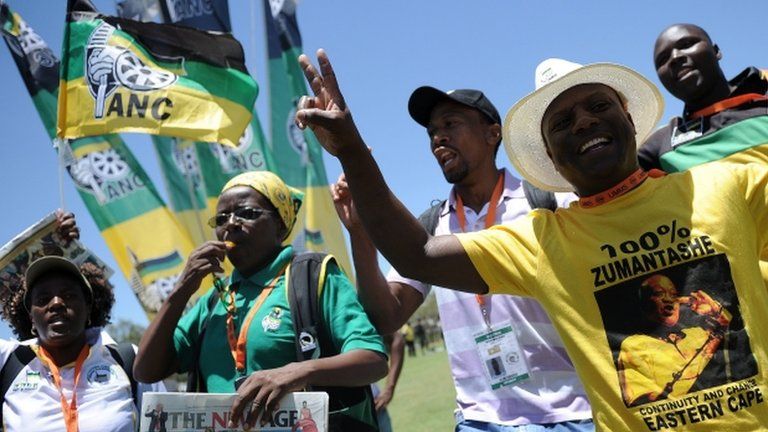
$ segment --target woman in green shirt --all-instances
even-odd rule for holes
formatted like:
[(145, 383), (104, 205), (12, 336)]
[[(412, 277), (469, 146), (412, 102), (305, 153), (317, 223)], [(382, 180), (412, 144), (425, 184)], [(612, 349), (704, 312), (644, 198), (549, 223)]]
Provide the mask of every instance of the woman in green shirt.
[[(385, 350), (381, 340), (357, 300), (356, 292), (349, 280), (333, 261), (329, 263), (319, 299), (323, 331), (333, 346), (332, 352), (325, 351), (322, 358), (296, 362), (295, 333), (285, 288), (285, 272), (294, 255), (292, 248), (283, 244), (293, 228), (301, 201), (301, 193), (286, 186), (280, 178), (269, 172), (261, 171), (242, 174), (227, 182), (220, 194), (216, 214), (210, 221), (218, 240), (206, 242), (191, 253), (178, 282), (142, 338), (134, 369), (136, 378), (141, 381), (156, 381), (177, 372), (190, 371), (198, 352), (200, 377), (209, 392), (239, 392), (232, 409), (232, 418), (242, 418), (244, 408), (253, 401), (251, 411), (245, 414), (245, 424), (252, 426), (263, 410), (263, 418), (269, 418), (278, 401), (289, 392), (301, 390), (309, 386), (333, 386), (350, 387), (366, 385), (384, 376), (387, 371)], [(206, 276), (224, 272), (221, 263), (226, 256), (236, 268), (227, 278), (218, 279), (217, 286), (201, 298), (191, 310), (182, 316), (187, 302)], [(346, 414), (375, 427), (374, 413), (364, 407), (351, 407)], [(210, 296), (219, 296), (212, 302)]]

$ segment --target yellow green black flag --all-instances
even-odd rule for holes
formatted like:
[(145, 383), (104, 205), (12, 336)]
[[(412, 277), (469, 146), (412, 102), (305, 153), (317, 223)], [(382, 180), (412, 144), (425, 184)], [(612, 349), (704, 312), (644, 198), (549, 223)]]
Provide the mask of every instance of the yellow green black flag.
[[(189, 233), (196, 245), (215, 238), (214, 230), (205, 224), (214, 214), (220, 192), (225, 183), (233, 177), (243, 172), (257, 170), (275, 170), (271, 150), (264, 135), (255, 107), (253, 107), (253, 116), (250, 124), (245, 130), (236, 147), (225, 146), (215, 143), (210, 143), (153, 135), (152, 139), (160, 164), (160, 168), (167, 188), (169, 205), (174, 211), (179, 222)], [(194, 9), (174, 7), (168, 2), (156, 0), (122, 0), (118, 5), (118, 15), (124, 18), (155, 22), (177, 23), (203, 30), (230, 32), (231, 26), (227, 0), (207, 0), (208, 7)]]
[(293, 230), (292, 243), (297, 250), (309, 250), (333, 253), (341, 265), (351, 275), (350, 263), (340, 223), (333, 205), (323, 159), (322, 148), (312, 132), (299, 130), (294, 121), (297, 100), (307, 92), (304, 77), (297, 59), (302, 50), (302, 44), (296, 16), (296, 0), (282, 0), (278, 1), (264, 0), (264, 13), (268, 47), (268, 61), (271, 119), (271, 137), (275, 169), (271, 169), (290, 185), (304, 191), (305, 197), (297, 223)]
[[(147, 315), (151, 318), (171, 291), (184, 267), (186, 257), (196, 246), (168, 209), (148, 176), (119, 135), (110, 134), (82, 138), (58, 146), (59, 153), (76, 188), (114, 257), (121, 271), (129, 282)], [(56, 124), (56, 104), (60, 63), (43, 39), (17, 14), (0, 1), (0, 33), (5, 41), (49, 135), (54, 136)], [(201, 290), (206, 289), (211, 284), (203, 284)], [(198, 297), (194, 295), (190, 304)]]
[(208, 32), (182, 26), (141, 22), (99, 14), (88, 0), (68, 0), (67, 24), (63, 46), (58, 113), (57, 134), (61, 139), (121, 132), (136, 132), (179, 137), (235, 146), (250, 120), (257, 90), (256, 84), (247, 72), (242, 47), (230, 34)]

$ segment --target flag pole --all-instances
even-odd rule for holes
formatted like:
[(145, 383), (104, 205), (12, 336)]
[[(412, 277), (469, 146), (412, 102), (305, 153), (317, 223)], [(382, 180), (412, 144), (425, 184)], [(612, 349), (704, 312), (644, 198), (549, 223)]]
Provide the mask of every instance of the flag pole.
[(67, 162), (65, 158), (64, 140), (57, 138), (53, 139), (53, 148), (57, 151), (58, 171), (59, 200), (59, 207), (61, 210), (65, 210), (64, 182), (64, 172), (65, 166)]

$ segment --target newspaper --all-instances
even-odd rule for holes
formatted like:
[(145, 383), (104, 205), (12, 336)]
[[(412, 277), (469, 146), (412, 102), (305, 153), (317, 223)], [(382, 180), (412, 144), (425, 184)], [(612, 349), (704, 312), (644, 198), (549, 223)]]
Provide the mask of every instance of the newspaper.
[[(232, 394), (181, 393), (147, 392), (142, 395), (142, 406), (140, 432), (157, 432), (161, 431), (174, 432), (229, 432), (242, 431), (242, 419), (234, 421), (236, 428), (228, 428), (231, 407), (237, 395)], [(250, 431), (277, 432), (328, 432), (328, 394), (324, 392), (293, 392), (284, 397), (270, 419), (261, 424), (260, 418)]]
[(0, 301), (4, 305), (12, 293), (22, 288), (22, 278), (27, 268), (35, 259), (47, 255), (57, 255), (65, 257), (80, 265), (86, 262), (91, 262), (104, 271), (105, 278), (109, 278), (115, 272), (99, 258), (77, 240), (65, 240), (58, 234), (55, 213), (51, 213), (26, 229), (0, 248)]

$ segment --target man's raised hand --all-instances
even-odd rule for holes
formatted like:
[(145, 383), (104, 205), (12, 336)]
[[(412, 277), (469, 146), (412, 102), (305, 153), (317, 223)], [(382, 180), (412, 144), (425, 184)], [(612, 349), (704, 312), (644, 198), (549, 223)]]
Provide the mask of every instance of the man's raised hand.
[(323, 147), (334, 156), (339, 156), (347, 150), (365, 149), (349, 110), (340, 91), (333, 68), (324, 50), (319, 49), (317, 55), (320, 72), (315, 68), (308, 57), (304, 53), (298, 59), (307, 80), (315, 96), (302, 96), (298, 103), (295, 121), (298, 127), (303, 129), (309, 126)]

